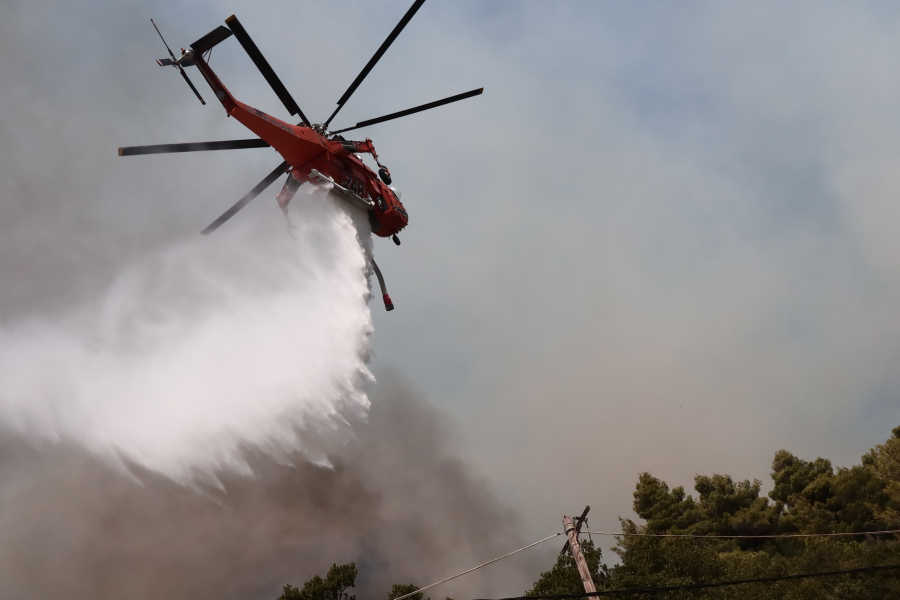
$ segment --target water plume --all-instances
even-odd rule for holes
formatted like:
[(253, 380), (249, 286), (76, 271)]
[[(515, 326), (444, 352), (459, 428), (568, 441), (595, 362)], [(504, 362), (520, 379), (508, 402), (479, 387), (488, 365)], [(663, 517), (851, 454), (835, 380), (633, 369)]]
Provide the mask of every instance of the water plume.
[[(375, 385), (367, 368), (371, 327), (366, 257), (372, 240), (366, 219), (329, 196), (303, 186), (292, 202), (293, 237), (275, 207), (252, 207), (208, 239), (198, 235), (129, 265), (95, 299), (52, 316), (44, 314), (0, 325), (0, 597), (248, 599), (276, 597), (284, 583), (299, 584), (335, 563), (357, 561), (359, 597), (382, 597), (394, 582), (431, 582), (520, 546), (516, 517), (460, 459), (443, 417), (390, 374)], [(523, 589), (534, 566), (523, 558), (451, 583), (443, 592), (460, 597)]]
[(366, 365), (371, 328), (366, 253), (370, 251), (369, 225), (322, 191), (304, 185), (291, 206), (294, 235), (289, 236), (277, 211), (246, 210), (215, 235), (185, 240), (124, 269), (113, 285), (92, 301), (51, 318), (44, 315), (0, 327), (0, 423), (32, 439), (73, 442), (122, 465), (125, 460), (183, 482), (224, 469), (248, 470), (240, 450), (250, 446), (271, 454), (289, 454), (301, 449), (314, 461), (327, 461), (302, 432), (340, 428), (350, 419), (364, 417), (369, 402), (361, 386), (370, 378)]

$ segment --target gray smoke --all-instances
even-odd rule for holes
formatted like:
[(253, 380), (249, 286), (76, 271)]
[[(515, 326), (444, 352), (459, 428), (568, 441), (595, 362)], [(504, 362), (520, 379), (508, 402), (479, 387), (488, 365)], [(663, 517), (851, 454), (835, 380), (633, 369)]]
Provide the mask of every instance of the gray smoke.
[[(297, 585), (336, 562), (358, 562), (360, 598), (382, 598), (392, 582), (429, 583), (521, 546), (515, 517), (457, 457), (457, 450), (439, 415), (390, 376), (370, 386), (371, 410), (340, 411), (341, 435), (304, 430), (301, 448), (233, 435), (247, 469), (217, 468), (215, 461), (204, 461), (216, 476), (192, 481), (165, 476), (167, 461), (141, 460), (141, 453), (121, 453), (130, 443), (105, 444), (119, 462), (91, 447), (77, 422), (97, 411), (81, 411), (63, 394), (52, 402), (28, 382), (56, 385), (65, 393), (76, 377), (59, 378), (59, 368), (78, 370), (64, 359), (49, 367), (43, 353), (24, 354), (18, 350), (39, 342), (22, 325), (37, 322), (43, 330), (79, 342), (76, 356), (94, 358), (96, 345), (72, 326), (72, 316), (105, 314), (92, 309), (135, 268), (200, 242), (196, 232), (237, 200), (281, 160), (270, 149), (128, 159), (116, 157), (116, 146), (245, 137), (248, 133), (213, 104), (201, 108), (175, 72), (152, 64), (165, 53), (148, 20), (154, 16), (174, 49), (197, 39), (233, 11), (243, 16), (277, 71), (310, 115), (330, 113), (335, 97), (357, 65), (343, 60), (361, 53), (333, 44), (333, 32), (347, 13), (319, 7), (333, 20), (300, 35), (281, 3), (257, 2), (243, 7), (210, 2), (29, 2), (10, 0), (0, 24), (0, 341), (7, 350), (4, 400), (12, 407), (11, 382), (17, 381), (14, 414), (27, 416), (0, 432), (0, 597), (7, 599), (275, 598), (285, 582)], [(203, 248), (218, 246), (225, 252), (189, 262), (174, 260), (177, 286), (162, 295), (181, 300), (166, 313), (186, 320), (184, 306), (197, 307), (197, 281), (184, 267), (224, 263), (253, 272), (245, 277), (200, 271), (216, 286), (234, 283), (232, 299), (300, 289), (266, 273), (283, 263), (233, 256), (241, 229), (255, 224), (278, 232), (268, 249), (288, 242), (270, 189)], [(221, 45), (212, 62), (240, 98), (279, 117), (287, 117), (238, 44)], [(435, 590), (434, 598), (521, 591), (533, 572), (526, 554)], [(278, 351), (255, 359), (282, 360), (303, 341), (284, 329), (282, 313), (247, 332), (272, 331)], [(158, 307), (159, 286), (129, 292), (124, 325), (135, 325), (133, 306)], [(328, 47), (331, 60), (345, 70), (299, 68), (295, 58), (317, 47)], [(123, 428), (141, 426), (151, 441), (154, 428), (137, 414), (102, 432), (135, 441)], [(90, 381), (107, 389), (110, 370), (91, 358)], [(115, 410), (134, 401), (113, 389), (105, 408)], [(52, 427), (33, 427), (35, 406), (40, 406)], [(103, 360), (128, 361), (116, 348), (104, 346)], [(358, 345), (344, 356), (358, 363), (366, 350)], [(160, 393), (177, 414), (181, 400)], [(199, 303), (216, 311), (221, 304), (203, 296)], [(209, 102), (212, 98), (194, 72), (190, 74)], [(386, 13), (382, 29), (389, 32), (394, 16)], [(302, 18), (320, 22), (314, 6)], [(55, 352), (65, 348), (54, 343), (36, 347)], [(374, 7), (366, 14), (381, 19), (383, 10)], [(254, 300), (241, 306), (272, 308)], [(210, 401), (208, 415), (222, 409)], [(320, 289), (304, 298), (323, 297)], [(135, 339), (116, 335), (117, 343)]]
[[(353, 440), (326, 448), (332, 468), (314, 465), (299, 453), (277, 459), (248, 450), (244, 455), (254, 471), (251, 477), (226, 470), (218, 475), (223, 488), (190, 488), (132, 463), (127, 474), (70, 443), (36, 446), (6, 434), (0, 442), (0, 595), (4, 598), (149, 598), (235, 599), (276, 598), (285, 582), (298, 585), (315, 573), (323, 574), (333, 562), (357, 561), (360, 571), (357, 591), (361, 598), (383, 597), (392, 582), (413, 582), (424, 585), (518, 547), (517, 519), (455, 455), (439, 414), (393, 376), (376, 385), (368, 424), (355, 424)], [(482, 595), (520, 588), (524, 566), (532, 567), (527, 557), (502, 563), (434, 591), (432, 597)]]

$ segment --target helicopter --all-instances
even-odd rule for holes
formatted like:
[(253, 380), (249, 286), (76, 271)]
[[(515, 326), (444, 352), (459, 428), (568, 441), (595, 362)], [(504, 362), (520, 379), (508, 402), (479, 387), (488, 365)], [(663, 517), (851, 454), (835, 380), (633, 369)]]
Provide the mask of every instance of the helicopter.
[[(233, 117), (259, 137), (248, 139), (120, 147), (117, 154), (124, 156), (269, 147), (274, 148), (284, 160), (258, 184), (202, 231), (203, 236), (212, 233), (286, 173), (288, 177), (275, 198), (289, 224), (288, 205), (302, 183), (326, 185), (330, 192), (355, 208), (366, 212), (373, 234), (390, 239), (399, 246), (398, 233), (408, 225), (408, 214), (400, 200), (400, 193), (392, 184), (391, 172), (381, 162), (371, 139), (356, 141), (345, 139), (343, 133), (392, 120), (480, 95), (484, 88), (480, 88), (334, 130), (329, 129), (330, 123), (426, 0), (416, 0), (339, 100), (333, 113), (323, 123), (312, 123), (304, 114), (236, 16), (232, 15), (221, 25), (193, 43), (177, 57), (169, 47), (152, 18), (152, 23), (169, 54), (169, 58), (157, 59), (157, 65), (175, 67), (203, 106), (205, 101), (184, 70), (192, 66), (198, 69), (224, 108), (228, 117)], [(237, 39), (290, 114), (301, 119), (296, 125), (281, 120), (236, 99), (209, 66), (208, 60), (213, 48), (232, 36)], [(381, 291), (386, 310), (391, 311), (394, 307), (380, 270), (374, 260), (370, 257)], [(378, 175), (361, 160), (361, 154), (369, 154), (378, 166)]]

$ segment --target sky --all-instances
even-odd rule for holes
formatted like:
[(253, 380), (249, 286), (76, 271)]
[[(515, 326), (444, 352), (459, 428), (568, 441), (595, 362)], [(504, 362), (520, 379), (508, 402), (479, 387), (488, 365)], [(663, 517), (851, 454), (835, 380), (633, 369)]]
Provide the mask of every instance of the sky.
[[(783, 447), (809, 460), (821, 455), (847, 467), (899, 424), (900, 294), (900, 127), (896, 127), (900, 93), (900, 7), (888, 2), (806, 2), (429, 0), (332, 123), (338, 127), (483, 86), (480, 97), (357, 132), (371, 138), (401, 191), (411, 218), (400, 247), (376, 238), (373, 249), (397, 308), (388, 314), (373, 300), (370, 368), (376, 382), (398, 377), (443, 416), (456, 454), (517, 517), (522, 543), (556, 532), (563, 514), (591, 505), (591, 528), (616, 531), (619, 517), (631, 517), (631, 493), (641, 471), (690, 488), (694, 475), (717, 472), (766, 481), (773, 453)], [(134, 262), (189, 239), (279, 162), (270, 149), (129, 158), (116, 157), (117, 146), (246, 137), (242, 128), (213, 103), (202, 107), (174, 71), (154, 65), (165, 52), (148, 20), (154, 18), (172, 47), (185, 46), (236, 13), (311, 121), (321, 121), (407, 8), (408, 1), (353, 2), (93, 1), (78, 3), (10, 0), (0, 29), (0, 323), (6, 326), (65, 313), (94, 299)], [(283, 119), (287, 113), (238, 45), (229, 41), (216, 48), (210, 63), (237, 98)], [(280, 220), (271, 188), (245, 210), (250, 218)], [(194, 82), (209, 101), (212, 95), (193, 71)]]

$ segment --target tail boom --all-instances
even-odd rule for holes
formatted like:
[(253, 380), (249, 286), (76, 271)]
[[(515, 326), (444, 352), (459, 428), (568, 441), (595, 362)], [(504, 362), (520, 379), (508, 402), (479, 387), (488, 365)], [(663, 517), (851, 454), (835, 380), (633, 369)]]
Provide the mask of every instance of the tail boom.
[(194, 54), (189, 57), (202, 74), (225, 109), (228, 116), (233, 117), (277, 150), (290, 165), (302, 165), (326, 151), (327, 147), (321, 136), (311, 129), (303, 125), (294, 125), (283, 121), (235, 99), (201, 56)]

